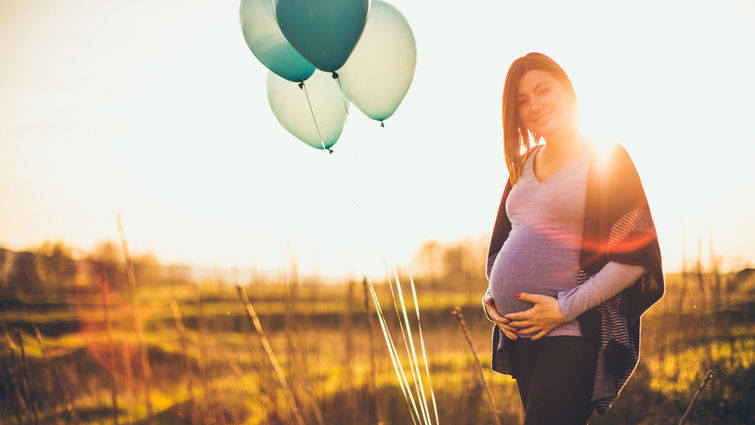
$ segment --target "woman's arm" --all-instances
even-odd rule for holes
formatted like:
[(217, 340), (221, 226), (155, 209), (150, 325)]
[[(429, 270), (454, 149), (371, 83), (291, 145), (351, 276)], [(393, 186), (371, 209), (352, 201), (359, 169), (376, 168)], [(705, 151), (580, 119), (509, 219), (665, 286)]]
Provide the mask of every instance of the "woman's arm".
[(559, 292), (558, 299), (545, 295), (522, 293), (516, 295), (523, 301), (533, 303), (533, 307), (522, 312), (506, 314), (504, 318), (510, 320), (509, 325), (521, 334), (531, 335), (533, 340), (539, 339), (562, 323), (574, 320), (581, 314), (614, 296), (633, 284), (640, 277), (645, 273), (645, 267), (609, 261), (601, 270), (582, 284), (569, 290)]
[(565, 322), (573, 321), (582, 314), (614, 296), (630, 286), (646, 272), (644, 266), (624, 264), (613, 261), (609, 261), (601, 270), (582, 284), (568, 290), (558, 292), (558, 307)]

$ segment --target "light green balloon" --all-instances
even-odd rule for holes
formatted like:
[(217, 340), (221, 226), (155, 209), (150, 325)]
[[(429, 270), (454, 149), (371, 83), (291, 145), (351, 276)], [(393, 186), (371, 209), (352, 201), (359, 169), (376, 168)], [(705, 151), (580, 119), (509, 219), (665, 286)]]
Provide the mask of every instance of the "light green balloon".
[(373, 0), (365, 30), (350, 57), (338, 72), (342, 90), (357, 107), (370, 118), (380, 121), (387, 119), (394, 113), (407, 93), (413, 79), (416, 63), (416, 45), (412, 31), (406, 19), (396, 8), (381, 0)]
[(282, 77), (292, 81), (303, 81), (310, 77), (316, 68), (296, 51), (287, 40), (279, 28), (273, 12), (272, 0), (242, 0), (240, 6), (240, 21), (243, 35), (248, 46), (257, 59), (269, 69)]
[(268, 74), (267, 86), (268, 98), (272, 111), (282, 126), (290, 133), (310, 146), (319, 149), (330, 149), (337, 141), (342, 131), (348, 112), (348, 101), (340, 91), (337, 80), (333, 79), (330, 74), (319, 71), (315, 71), (313, 75), (303, 83), (303, 88), (296, 84), (279, 77), (272, 72)]

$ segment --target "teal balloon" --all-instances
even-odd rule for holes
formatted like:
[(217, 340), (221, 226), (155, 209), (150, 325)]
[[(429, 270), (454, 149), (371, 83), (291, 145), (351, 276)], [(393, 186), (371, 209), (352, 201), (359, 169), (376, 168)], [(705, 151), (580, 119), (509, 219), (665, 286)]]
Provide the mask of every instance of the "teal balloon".
[(268, 99), (272, 111), (282, 126), (290, 133), (311, 147), (318, 149), (330, 149), (337, 141), (341, 133), (348, 114), (348, 101), (340, 90), (337, 80), (333, 79), (331, 75), (317, 70), (310, 78), (303, 83), (303, 88), (296, 84), (281, 78), (271, 72), (268, 75), (267, 85)]
[(372, 0), (370, 15), (364, 33), (351, 56), (345, 64), (338, 72), (342, 90), (351, 101), (366, 115), (372, 119), (381, 121), (390, 117), (396, 110), (408, 91), (412, 82), (416, 65), (416, 45), (412, 31), (406, 19), (395, 7), (381, 0)]
[(292, 46), (305, 58), (320, 70), (332, 72), (337, 70), (345, 63), (361, 36), (365, 26), (369, 8), (370, 0), (273, 0), (273, 5), (279, 27)]
[(242, 32), (247, 45), (258, 60), (271, 71), (284, 78), (291, 81), (303, 81), (310, 77), (316, 68), (293, 48), (280, 30), (276, 21), (271, 0), (242, 0), (240, 7), (240, 20)]

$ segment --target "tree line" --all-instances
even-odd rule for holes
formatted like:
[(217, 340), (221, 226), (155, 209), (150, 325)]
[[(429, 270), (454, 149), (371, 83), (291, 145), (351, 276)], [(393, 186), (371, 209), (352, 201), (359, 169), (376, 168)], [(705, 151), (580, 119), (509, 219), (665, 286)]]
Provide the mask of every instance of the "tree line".
[[(128, 285), (123, 251), (120, 245), (109, 241), (98, 244), (92, 251), (79, 251), (59, 241), (45, 243), (25, 250), (15, 251), (0, 247), (0, 299), (28, 299), (64, 302), (70, 292), (78, 288), (97, 287), (100, 280), (105, 279), (113, 290), (125, 289)], [(429, 241), (422, 245), (415, 255), (410, 268), (417, 285), (433, 290), (466, 291), (472, 288), (484, 290), (486, 284), (484, 269), (488, 238), (481, 237), (442, 242)], [(151, 253), (131, 257), (137, 282), (141, 285), (156, 285), (169, 284), (178, 274), (188, 275), (189, 265), (164, 265)]]

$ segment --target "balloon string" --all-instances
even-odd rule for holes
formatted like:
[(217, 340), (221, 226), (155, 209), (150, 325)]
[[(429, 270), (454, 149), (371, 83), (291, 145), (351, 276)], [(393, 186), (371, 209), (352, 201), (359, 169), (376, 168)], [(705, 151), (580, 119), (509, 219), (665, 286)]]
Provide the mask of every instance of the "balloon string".
[(315, 117), (306, 85), (304, 81), (300, 82), (300, 87), (304, 90), (308, 104), (316, 129), (323, 150), (328, 150), (328, 152), (332, 154), (333, 150), (325, 147), (323, 139), (318, 125)]
[[(343, 95), (343, 90), (341, 85), (340, 76), (336, 73), (334, 72), (333, 74), (335, 79), (337, 80), (339, 87), (339, 89)], [(348, 107), (348, 103), (345, 101), (343, 102), (346, 114), (348, 117), (349, 112)]]

